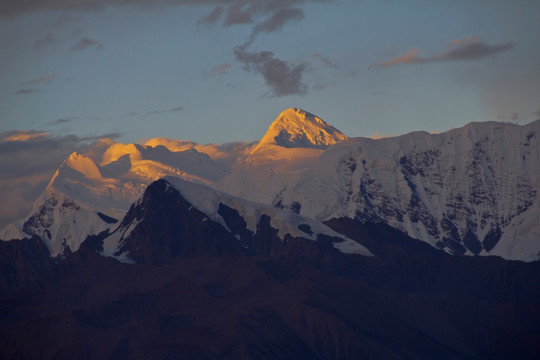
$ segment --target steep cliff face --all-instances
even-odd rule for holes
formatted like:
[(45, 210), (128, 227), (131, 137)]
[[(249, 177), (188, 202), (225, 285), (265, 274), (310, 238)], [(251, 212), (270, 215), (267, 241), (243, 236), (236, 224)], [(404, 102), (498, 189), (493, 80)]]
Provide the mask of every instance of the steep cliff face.
[(540, 257), (540, 222), (540, 204), (537, 198), (540, 182), (539, 156), (540, 146), (536, 135), (540, 132), (540, 121), (524, 126), (495, 123), (472, 123), (463, 128), (436, 135), (418, 132), (398, 137), (379, 140), (356, 138), (337, 144), (325, 152), (318, 160), (318, 166), (308, 170), (279, 195), (282, 204), (298, 204), (301, 214), (321, 219), (344, 216), (372, 222), (384, 222), (434, 246), (455, 254), (499, 255), (509, 259), (536, 260)]

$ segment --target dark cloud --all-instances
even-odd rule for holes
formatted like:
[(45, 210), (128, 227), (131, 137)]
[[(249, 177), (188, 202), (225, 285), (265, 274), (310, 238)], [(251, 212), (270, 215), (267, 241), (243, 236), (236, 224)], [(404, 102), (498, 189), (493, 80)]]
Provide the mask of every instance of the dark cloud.
[(106, 6), (139, 8), (143, 9), (150, 8), (161, 8), (169, 6), (190, 5), (229, 5), (241, 2), (244, 3), (249, 1), (227, 0), (147, 0), (143, 1), (125, 0), (26, 0), (2, 0), (0, 7), (0, 16), (10, 17), (26, 13), (48, 11), (66, 11), (75, 10), (96, 11), (103, 10)]
[(269, 86), (273, 96), (279, 97), (289, 95), (303, 95), (307, 93), (307, 87), (303, 82), (302, 77), (306, 67), (306, 63), (294, 64), (290, 64), (274, 56), (272, 52), (268, 51), (256, 52), (251, 52), (246, 50), (246, 46), (239, 46), (234, 49), (236, 60), (242, 64), (246, 70), (262, 75), (267, 85)]
[(71, 51), (80, 51), (85, 49), (89, 47), (95, 47), (95, 49), (99, 49), (103, 47), (103, 45), (101, 44), (96, 40), (84, 37), (72, 46), (70, 48)]
[(220, 6), (214, 8), (209, 14), (200, 19), (199, 18), (198, 24), (201, 25), (205, 24), (207, 25), (211, 25), (215, 24), (219, 21), (221, 17), (224, 12), (224, 8)]
[(33, 94), (41, 91), (39, 89), (31, 88), (24, 88), (26, 89), (21, 89), (14, 92), (13, 94), (18, 95), (24, 95)]
[(21, 82), (20, 85), (36, 85), (44, 83), (48, 83), (55, 79), (57, 75), (58, 74), (51, 74), (53, 75), (48, 75), (39, 77), (35, 79), (28, 81)]
[(299, 21), (303, 19), (304, 15), (303, 11), (297, 8), (284, 8), (276, 11), (267, 19), (261, 23), (257, 24), (253, 30), (253, 34), (257, 34), (262, 32), (267, 33), (274, 32), (280, 30), (288, 23), (292, 21)]
[(412, 49), (400, 56), (394, 58), (388, 61), (378, 63), (371, 66), (372, 67), (388, 68), (394, 66), (408, 64), (422, 64), (449, 61), (472, 61), (479, 60), (496, 55), (502, 52), (510, 50), (514, 47), (513, 43), (507, 43), (490, 45), (484, 42), (480, 41), (475, 37), (468, 37), (470, 38), (454, 40), (451, 44), (453, 48), (449, 50), (431, 56), (425, 57), (420, 56), (421, 49)]
[(245, 9), (244, 2), (240, 1), (235, 3), (228, 7), (225, 16), (224, 25), (227, 26), (242, 24), (249, 24), (253, 23), (253, 18), (251, 13), (249, 9)]
[[(331, 2), (336, 0), (222, 0), (147, 0), (143, 1), (125, 0), (13, 0), (3, 0), (0, 4), (0, 17), (10, 17), (20, 15), (26, 13), (48, 11), (64, 11), (77, 10), (96, 11), (103, 10), (106, 6), (121, 7), (127, 7), (144, 9), (161, 8), (172, 6), (178, 6), (187, 5), (192, 6), (197, 5), (214, 6), (223, 10), (212, 10), (217, 11), (213, 16), (206, 16), (206, 21), (210, 23), (215, 23), (221, 18), (222, 14), (217, 12), (221, 12), (225, 13), (225, 23), (229, 25), (251, 22), (255, 17), (264, 16), (284, 8), (307, 3), (314, 3)], [(66, 21), (64, 17), (58, 21), (61, 22)]]
[(433, 61), (443, 61), (466, 60), (479, 60), (509, 50), (513, 49), (514, 45), (509, 43), (490, 45), (483, 42), (473, 42), (461, 45), (452, 50), (440, 54), (433, 57)]
[[(264, 32), (268, 33), (280, 30), (287, 23), (293, 21), (298, 21), (304, 18), (304, 12), (296, 6), (308, 3), (332, 2), (335, 0), (260, 0), (256, 1), (250, 0), (225, 0), (219, 2), (218, 6), (213, 9), (210, 13), (199, 20), (199, 24), (205, 24), (209, 25), (222, 23), (220, 24), (224, 26), (229, 26), (241, 24), (256, 24), (253, 30), (253, 36), (257, 33)], [(199, 3), (203, 4), (206, 2), (202, 1)]]
[(53, 45), (59, 42), (54, 38), (54, 37), (52, 33), (48, 33), (42, 38), (38, 39), (34, 42), (33, 47), (34, 48), (39, 50), (46, 46), (47, 46)]

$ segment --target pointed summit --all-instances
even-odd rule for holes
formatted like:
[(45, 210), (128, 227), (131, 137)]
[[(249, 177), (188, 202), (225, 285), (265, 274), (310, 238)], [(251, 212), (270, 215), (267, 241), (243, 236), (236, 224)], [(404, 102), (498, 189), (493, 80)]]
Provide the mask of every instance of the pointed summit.
[(99, 169), (94, 161), (89, 157), (76, 152), (74, 152), (63, 162), (60, 169), (65, 168), (70, 168), (82, 174), (86, 177), (90, 179), (101, 179), (102, 177)]
[(298, 108), (291, 108), (282, 112), (271, 125), (259, 144), (252, 153), (264, 145), (271, 144), (287, 148), (296, 148), (301, 147), (308, 148), (325, 149), (334, 144), (348, 138), (347, 136), (332, 126), (315, 115)]

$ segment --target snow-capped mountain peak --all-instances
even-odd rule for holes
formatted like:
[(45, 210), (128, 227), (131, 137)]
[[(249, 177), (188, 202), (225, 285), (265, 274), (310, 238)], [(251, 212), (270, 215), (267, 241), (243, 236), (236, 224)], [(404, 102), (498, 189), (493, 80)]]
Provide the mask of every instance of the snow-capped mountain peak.
[(60, 168), (70, 168), (77, 171), (82, 174), (87, 178), (92, 179), (101, 179), (102, 177), (101, 173), (98, 167), (94, 161), (90, 158), (80, 153), (74, 152), (63, 162)]
[(252, 153), (256, 152), (267, 144), (272, 144), (287, 148), (292, 148), (305, 147), (310, 148), (325, 149), (334, 144), (348, 138), (347, 136), (329, 124), (313, 114), (297, 108), (292, 108), (284, 111), (275, 119), (262, 139), (259, 144)]

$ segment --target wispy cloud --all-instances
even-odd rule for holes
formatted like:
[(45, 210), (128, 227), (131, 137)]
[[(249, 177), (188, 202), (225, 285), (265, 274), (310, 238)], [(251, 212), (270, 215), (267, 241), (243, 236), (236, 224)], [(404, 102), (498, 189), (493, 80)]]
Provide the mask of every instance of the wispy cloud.
[(234, 49), (234, 53), (237, 61), (242, 64), (247, 71), (262, 75), (273, 96), (278, 97), (289, 95), (303, 95), (307, 93), (307, 87), (303, 80), (303, 74), (306, 68), (306, 63), (292, 64), (275, 57), (271, 51), (253, 52), (248, 51), (245, 46), (239, 46)]
[(222, 8), (226, 11), (227, 17), (232, 24), (237, 23), (244, 23), (251, 17), (297, 4), (313, 2), (330, 2), (334, 0), (259, 0), (255, 1), (251, 0), (147, 0), (143, 1), (123, 0), (49, 0), (45, 1), (41, 0), (26, 0), (24, 1), (4, 1), (0, 7), (0, 16), (10, 17), (26, 13), (48, 11), (82, 10), (91, 11), (98, 11), (103, 9), (108, 6), (115, 7), (127, 7), (143, 9), (161, 8), (170, 6), (195, 5), (211, 5)]
[(337, 61), (333, 60), (330, 59), (318, 53), (315, 53), (310, 56), (310, 60), (319, 60), (322, 64), (326, 66), (334, 69), (338, 69), (339, 68), (337, 65)]
[(55, 39), (53, 34), (52, 33), (48, 33), (42, 38), (37, 39), (33, 44), (33, 48), (39, 50), (47, 46), (53, 45), (59, 42)]
[(233, 0), (211, 1), (202, 0), (197, 3), (204, 4), (212, 3), (218, 5), (207, 15), (200, 19), (199, 23), (206, 24), (220, 24), (224, 26), (229, 26), (241, 24), (255, 24), (259, 31), (271, 32), (278, 30), (289, 21), (301, 20), (304, 16), (303, 10), (299, 8), (300, 5), (308, 3), (333, 2), (335, 0), (261, 0), (257, 1), (247, 0)]
[(0, 133), (0, 142), (28, 141), (48, 137), (48, 133), (46, 132), (30, 130), (23, 130), (19, 131), (14, 131), (10, 132)]
[(134, 111), (129, 113), (124, 117), (135, 117), (145, 115), (156, 115), (170, 113), (182, 111), (185, 108), (182, 106), (178, 106), (171, 109), (151, 110), (153, 111), (143, 112), (136, 112)]
[(201, 25), (212, 25), (218, 22), (222, 16), (222, 13), (223, 15), (225, 9), (221, 6), (219, 6), (215, 8), (207, 15), (198, 20), (198, 24)]
[(103, 45), (96, 40), (85, 37), (81, 39), (76, 43), (70, 47), (71, 52), (72, 51), (80, 51), (90, 47), (95, 47), (95, 49), (99, 49), (103, 47)]
[(177, 112), (183, 110), (183, 106), (179, 106), (174, 108), (166, 110), (155, 110), (148, 112), (147, 111), (147, 115), (155, 115), (168, 113)]
[(260, 33), (269, 33), (281, 30), (287, 23), (294, 21), (300, 21), (305, 17), (304, 13), (301, 9), (297, 8), (282, 8), (270, 14), (270, 16), (265, 20), (257, 24), (253, 29), (252, 33), (252, 37), (253, 37)]
[(321, 91), (326, 89), (336, 84), (334, 83), (336, 82), (328, 82), (330, 83), (326, 83), (316, 84), (311, 87), (311, 89), (317, 91)]
[(479, 60), (496, 55), (503, 52), (513, 49), (514, 46), (512, 42), (491, 45), (481, 41), (476, 37), (467, 37), (469, 38), (453, 40), (450, 44), (451, 49), (429, 56), (420, 56), (421, 49), (411, 49), (404, 54), (393, 58), (391, 60), (378, 63), (371, 65), (371, 67), (387, 68), (399, 65), (432, 63), (450, 61), (472, 61)]
[[(307, 63), (293, 63), (282, 60), (275, 56), (272, 51), (248, 51), (248, 48), (259, 35), (279, 31), (288, 24), (300, 21), (305, 18), (304, 6), (308, 4), (330, 2), (335, 0), (189, 0), (150, 0), (142, 1), (120, 0), (51, 0), (47, 1), (37, 0), (26, 0), (24, 1), (11, 1), (6, 4), (0, 5), (0, 16), (14, 16), (29, 12), (75, 10), (102, 10), (108, 6), (117, 7), (129, 7), (143, 9), (172, 6), (197, 5), (212, 6), (210, 13), (198, 20), (200, 25), (220, 25), (226, 27), (247, 24), (251, 27), (251, 32), (249, 37), (243, 45), (238, 46), (233, 50), (236, 61), (243, 65), (244, 70), (262, 75), (273, 96), (299, 95), (307, 93), (308, 88), (302, 79)], [(90, 47), (102, 48), (102, 44), (93, 39), (83, 38), (71, 47), (71, 51), (80, 51)], [(326, 62), (325, 66), (332, 66), (331, 62)], [(325, 62), (325, 58), (321, 58), (321, 62)]]
[(248, 9), (246, 9), (243, 1), (237, 1), (228, 7), (225, 16), (224, 25), (227, 26), (242, 24), (249, 24), (253, 22), (252, 12)]
[(49, 83), (57, 77), (57, 74), (50, 74), (52, 75), (47, 75), (38, 77), (38, 78), (27, 81), (21, 82), (20, 85), (36, 85), (44, 83)]
[(206, 78), (217, 75), (223, 75), (231, 71), (233, 67), (233, 65), (228, 63), (221, 63), (223, 64), (216, 65), (209, 69), (203, 73), (203, 77)]
[(47, 125), (56, 125), (65, 124), (73, 121), (77, 119), (76, 117), (68, 117), (64, 118), (60, 118), (54, 121), (48, 122)]
[(39, 92), (40, 92), (40, 90), (35, 88), (24, 88), (26, 89), (21, 89), (14, 92), (13, 93), (13, 94), (18, 95), (26, 95), (33, 94)]

